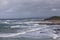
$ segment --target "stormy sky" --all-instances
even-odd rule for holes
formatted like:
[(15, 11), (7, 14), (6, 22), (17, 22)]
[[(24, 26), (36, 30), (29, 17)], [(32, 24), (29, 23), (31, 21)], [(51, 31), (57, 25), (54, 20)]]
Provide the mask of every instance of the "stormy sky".
[(43, 17), (56, 16), (60, 16), (60, 0), (0, 0), (0, 18), (21, 18), (34, 17)]

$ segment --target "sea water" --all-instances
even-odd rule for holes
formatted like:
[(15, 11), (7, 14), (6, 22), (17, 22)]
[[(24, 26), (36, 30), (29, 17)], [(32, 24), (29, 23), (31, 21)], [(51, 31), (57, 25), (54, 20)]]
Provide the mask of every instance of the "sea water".
[[(53, 28), (54, 29), (58, 28), (56, 29), (60, 28), (60, 25), (45, 25), (41, 24), (43, 25), (36, 23), (35, 22), (37, 21), (28, 21), (14, 20), (0, 20), (0, 40), (55, 40), (51, 37), (53, 37), (54, 32)], [(55, 39), (58, 40), (60, 40), (60, 38)], [(57, 35), (60, 36), (59, 32)]]

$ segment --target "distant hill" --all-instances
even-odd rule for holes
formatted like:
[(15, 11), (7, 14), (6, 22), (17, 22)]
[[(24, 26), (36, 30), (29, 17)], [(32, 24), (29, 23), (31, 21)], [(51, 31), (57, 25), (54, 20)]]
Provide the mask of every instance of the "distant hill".
[(46, 20), (60, 20), (60, 16), (53, 16), (51, 17), (44, 19)]

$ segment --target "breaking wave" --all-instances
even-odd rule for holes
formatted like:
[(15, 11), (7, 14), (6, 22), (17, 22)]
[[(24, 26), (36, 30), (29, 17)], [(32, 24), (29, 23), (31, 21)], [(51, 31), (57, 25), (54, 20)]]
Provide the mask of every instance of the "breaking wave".
[[(39, 30), (39, 35), (42, 37), (41, 35), (50, 36), (48, 37), (53, 37), (55, 39), (57, 36), (58, 38), (58, 35), (53, 33), (56, 31), (51, 30), (52, 28), (50, 30), (50, 25), (42, 25), (37, 23), (39, 22), (31, 21), (25, 21), (13, 20), (14, 21), (10, 20), (3, 20), (5, 21), (1, 21), (0, 24), (0, 37), (14, 37), (22, 35), (23, 35), (27, 36), (25, 34), (29, 33), (33, 32), (34, 34), (33, 36), (31, 35), (33, 38), (36, 32), (37, 31), (38, 32)], [(37, 35), (36, 37), (36, 39), (38, 35), (36, 34)], [(27, 34), (29, 35), (31, 34)], [(5, 32), (6, 32), (6, 33), (5, 34)]]
[[(47, 27), (47, 25), (41, 25), (38, 27), (38, 24), (35, 24), (34, 26), (38, 27), (38, 28), (34, 28), (33, 29), (32, 28), (28, 30), (22, 32), (18, 32), (18, 33), (11, 33), (11, 34), (0, 34), (0, 37), (14, 37), (14, 36), (18, 36), (19, 35), (25, 34), (30, 32), (38, 31), (39, 30)], [(16, 28), (17, 26), (12, 26), (11, 28)], [(18, 27), (20, 27), (19, 24)], [(40, 27), (40, 26), (42, 26)], [(42, 28), (41, 28), (42, 27)]]

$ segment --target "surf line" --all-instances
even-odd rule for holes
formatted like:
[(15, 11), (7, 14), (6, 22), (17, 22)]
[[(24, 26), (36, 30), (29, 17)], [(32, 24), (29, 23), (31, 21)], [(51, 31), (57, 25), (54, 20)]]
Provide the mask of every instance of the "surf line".
[(0, 37), (12, 37), (24, 34), (31, 32), (37, 31), (41, 29), (46, 28), (46, 26), (42, 28), (36, 28), (29, 30), (25, 32), (26, 31), (17, 33), (12, 34), (8, 34), (1, 36)]

